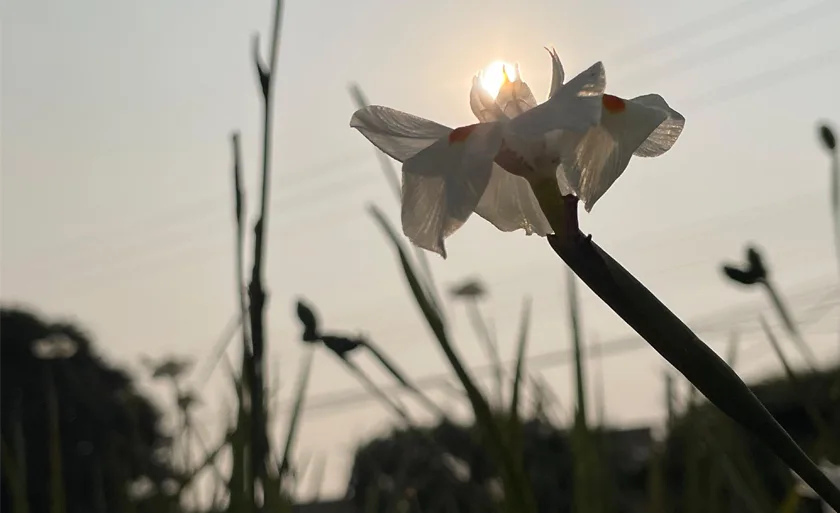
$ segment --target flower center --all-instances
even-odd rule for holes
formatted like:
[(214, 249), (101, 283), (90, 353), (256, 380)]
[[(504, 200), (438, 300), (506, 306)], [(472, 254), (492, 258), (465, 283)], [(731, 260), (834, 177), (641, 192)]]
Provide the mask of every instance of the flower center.
[(502, 61), (495, 61), (483, 69), (480, 75), (481, 86), (494, 98), (498, 95), (499, 90), (506, 80), (513, 81), (517, 78), (515, 67)]

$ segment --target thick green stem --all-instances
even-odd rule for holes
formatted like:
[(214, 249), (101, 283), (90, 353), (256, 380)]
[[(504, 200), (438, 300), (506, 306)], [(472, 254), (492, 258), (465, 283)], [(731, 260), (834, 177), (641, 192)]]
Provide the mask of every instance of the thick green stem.
[(661, 355), (678, 370), (719, 409), (739, 423), (765, 444), (822, 497), (834, 509), (840, 510), (840, 491), (803, 451), (767, 410), (736, 373), (630, 273), (591, 240), (579, 231), (577, 223), (577, 199), (570, 196), (563, 197), (554, 179), (532, 180), (533, 191), (556, 234), (548, 238), (553, 249), (564, 261), (600, 298)]

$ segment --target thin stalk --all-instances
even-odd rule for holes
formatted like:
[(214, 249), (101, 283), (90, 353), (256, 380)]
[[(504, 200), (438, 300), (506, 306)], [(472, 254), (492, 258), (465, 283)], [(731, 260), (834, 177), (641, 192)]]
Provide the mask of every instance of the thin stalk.
[(831, 187), (830, 197), (833, 216), (834, 238), (836, 254), (838, 265), (838, 275), (840, 275), (840, 156), (836, 149), (831, 151), (831, 163), (830, 167)]
[[(248, 311), (246, 295), (246, 289), (243, 270), (245, 227), (245, 198), (242, 177), (240, 134), (236, 131), (231, 138), (234, 166), (233, 164), (234, 186), (234, 202), (236, 226), (235, 257), (235, 271), (237, 295), (240, 313), (239, 322), (242, 332), (243, 347), (247, 348), (251, 347), (249, 331), (250, 324), (241, 320), (248, 318)], [(227, 340), (221, 347), (226, 348)]]
[(833, 437), (831, 428), (806, 390), (803, 389), (803, 385), (797, 374), (793, 369), (784, 353), (778, 340), (764, 318), (760, 317), (760, 324), (772, 348), (781, 362), (788, 380), (797, 392), (797, 395), (801, 398), (805, 411), (819, 434), (818, 440), (825, 440), (824, 444), (830, 444), (830, 453), (835, 454), (840, 454)]
[(557, 255), (615, 312), (632, 328), (703, 393), (718, 408), (750, 431), (779, 457), (834, 508), (840, 510), (840, 491), (803, 451), (730, 367), (630, 273), (588, 237), (580, 232), (577, 221), (577, 198), (562, 195), (555, 180), (546, 180), (532, 183), (532, 188), (555, 233), (548, 237), (549, 243)]
[(788, 308), (776, 288), (770, 280), (765, 279), (760, 281), (769, 295), (770, 299), (782, 322), (786, 330), (799, 349), (811, 370), (816, 370), (816, 358), (810, 347), (805, 340), (793, 319)]
[(200, 390), (206, 384), (216, 367), (222, 359), (228, 346), (234, 338), (237, 331), (243, 323), (243, 319), (247, 319), (247, 307), (244, 317), (241, 311), (234, 316), (225, 327), (221, 335), (214, 346), (203, 372), (199, 374), (196, 380), (195, 389)]
[(469, 372), (461, 362), (448, 336), (445, 323), (438, 308), (434, 306), (411, 264), (400, 239), (383, 214), (377, 208), (372, 206), (371, 212), (390, 240), (397, 252), (406, 279), (418, 306), (439, 343), (440, 347), (465, 390), (472, 406), (476, 422), (481, 431), (486, 447), (497, 464), (505, 490), (503, 506), (506, 511), (520, 513), (532, 513), (536, 511), (536, 504), (530, 485), (521, 466), (516, 464), (516, 459), (510, 449), (505, 436), (488, 403), (478, 388)]
[(364, 340), (364, 346), (397, 381), (401, 387), (413, 394), (432, 413), (444, 417), (446, 416), (445, 412), (416, 386), (407, 379), (403, 372), (399, 370), (396, 366), (378, 347), (368, 340)]
[(291, 468), (291, 454), (296, 440), (296, 436), (299, 425), (301, 412), (305, 398), (314, 355), (314, 351), (311, 349), (304, 354), (301, 370), (296, 389), (294, 406), (288, 422), (286, 439), (281, 462), (278, 473), (281, 480)]
[(575, 367), (576, 414), (576, 421), (580, 421), (584, 430), (588, 430), (587, 419), (584, 369), (583, 368), (583, 344), (581, 332), (577, 294), (576, 282), (574, 274), (571, 269), (567, 269), (567, 288), (570, 322), (573, 340), (573, 351)]
[(339, 357), (342, 362), (357, 378), (368, 391), (377, 398), (385, 405), (394, 412), (409, 426), (413, 424), (412, 420), (403, 406), (392, 400), (372, 380), (353, 362), (345, 358)]
[(265, 411), (264, 388), (265, 309), (266, 293), (263, 282), (265, 249), (264, 244), (267, 230), (270, 195), (272, 123), (273, 115), (273, 91), (282, 9), (282, 0), (275, 1), (269, 62), (267, 68), (259, 55), (259, 35), (255, 36), (253, 46), (255, 63), (261, 88), (263, 104), (262, 180), (260, 210), (259, 217), (254, 227), (255, 236), (253, 262), (249, 292), (250, 303), (249, 307), (253, 356), (248, 369), (252, 416), (251, 437), (253, 477), (257, 478), (265, 485), (268, 481), (268, 443)]
[(469, 319), (481, 343), (491, 362), (497, 390), (497, 398), (499, 406), (503, 403), (504, 375), (503, 367), (495, 338), (491, 334), (482, 314), (477, 300), (474, 296), (466, 299), (466, 307)]

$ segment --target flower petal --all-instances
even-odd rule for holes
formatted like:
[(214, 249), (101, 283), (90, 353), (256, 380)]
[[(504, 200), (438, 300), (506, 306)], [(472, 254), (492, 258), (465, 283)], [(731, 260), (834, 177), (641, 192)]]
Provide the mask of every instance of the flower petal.
[(417, 246), (438, 253), (446, 259), (444, 239), (461, 227), (475, 209), (488, 184), (493, 167), (493, 160), (501, 144), (501, 131), (498, 123), (482, 123), (454, 130), (460, 137), (446, 137), (439, 140), (404, 163), (403, 169), (402, 221), (404, 234)]
[(669, 150), (675, 143), (683, 130), (685, 123), (685, 118), (678, 112), (671, 108), (661, 96), (656, 94), (650, 94), (638, 97), (629, 101), (664, 111), (667, 115), (667, 119), (661, 123), (645, 141), (633, 154), (640, 157), (655, 157), (661, 155)]
[(553, 232), (536, 199), (530, 185), (526, 179), (512, 174), (506, 171), (498, 165), (494, 165), (489, 183), (474, 211), (504, 233), (522, 229), (529, 235), (533, 233), (543, 236)]
[(481, 122), (490, 122), (505, 118), (505, 116), (493, 97), (483, 86), (481, 82), (481, 74), (474, 75), (472, 86), (470, 92), (470, 106), (477, 119)]
[(496, 97), (495, 102), (507, 118), (513, 118), (537, 106), (537, 102), (531, 90), (527, 84), (521, 80), (521, 76), (518, 64), (515, 67), (516, 77), (514, 81), (510, 81), (505, 72), (505, 79)]
[(540, 137), (553, 130), (569, 130), (583, 132), (599, 123), (601, 116), (602, 103), (601, 97), (605, 88), (605, 73), (603, 63), (599, 62), (577, 76), (544, 103), (511, 120), (509, 124), (511, 131), (519, 137), (532, 138)]
[(435, 122), (383, 106), (369, 106), (355, 112), (351, 120), (350, 126), (357, 129), (372, 143), (383, 152), (398, 161), (403, 162), (434, 143), (438, 139), (447, 135), (452, 129)]
[(564, 71), (558, 55), (554, 48), (550, 49), (546, 48), (550, 55), (552, 60), (552, 78), (548, 96), (549, 100), (563, 84), (564, 80)]
[(595, 203), (625, 170), (632, 155), (668, 117), (663, 110), (646, 106), (640, 103), (623, 100), (613, 96), (605, 95), (601, 123), (582, 134), (566, 131), (561, 137), (562, 167), (569, 184), (583, 202), (587, 211), (591, 210)]

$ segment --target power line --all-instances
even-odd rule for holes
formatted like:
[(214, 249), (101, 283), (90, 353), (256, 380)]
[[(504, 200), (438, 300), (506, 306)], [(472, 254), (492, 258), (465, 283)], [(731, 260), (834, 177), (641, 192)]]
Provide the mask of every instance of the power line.
[[(832, 58), (840, 57), (840, 47), (817, 55), (794, 61), (781, 68), (756, 74), (734, 85), (723, 86), (684, 101), (690, 103), (710, 105), (744, 93), (750, 87), (754, 91), (777, 84), (783, 80), (789, 80), (797, 76), (790, 73), (791, 69), (797, 69), (802, 72), (819, 68), (828, 64)], [(133, 257), (148, 255), (150, 251), (142, 249), (149, 247), (149, 241), (138, 240), (135, 235), (131, 242), (136, 242), (135, 247), (117, 248), (117, 258), (123, 255)], [(326, 197), (332, 194), (332, 190), (339, 190), (346, 191), (347, 187), (361, 184), (360, 178), (366, 181), (364, 177), (355, 177), (351, 180), (345, 180), (340, 184), (333, 184), (323, 188), (326, 192), (320, 196)], [(176, 237), (177, 242), (185, 240), (189, 243), (181, 245), (181, 251), (173, 252), (167, 256), (176, 255), (194, 247), (193, 241), (197, 240), (195, 230), (187, 230), (190, 237)], [(326, 213), (322, 212), (321, 216), (333, 215), (336, 208), (332, 202)], [(283, 222), (294, 222), (296, 217), (287, 215), (282, 216)], [(104, 266), (99, 265), (87, 276), (99, 274)], [(183, 224), (174, 226), (170, 219), (166, 226), (173, 227), (190, 227)], [(61, 267), (62, 276), (68, 276), (66, 265)], [(223, 230), (212, 229), (213, 234), (225, 234)], [(228, 215), (220, 210), (212, 217)], [(110, 255), (106, 262), (113, 262), (117, 259)], [(125, 265), (125, 258), (116, 267), (121, 267)], [(77, 283), (89, 281), (84, 279), (76, 279)], [(158, 266), (167, 260), (158, 260)], [(281, 198), (275, 197), (273, 203)], [(372, 175), (368, 178), (372, 181)]]
[(756, 11), (768, 8), (774, 5), (781, 4), (789, 0), (747, 0), (731, 6), (727, 9), (710, 13), (705, 16), (695, 19), (669, 30), (625, 46), (615, 57), (615, 60), (620, 62), (673, 46), (674, 42), (681, 39), (686, 40), (696, 35), (702, 34), (712, 28), (716, 28), (744, 17), (754, 15)]
[[(39, 254), (64, 254), (80, 243), (89, 244), (111, 240), (116, 236), (124, 236), (132, 241), (136, 241), (136, 228), (145, 228), (154, 235), (165, 229), (182, 226), (193, 226), (190, 222), (197, 220), (201, 223), (232, 217), (232, 192), (219, 193), (181, 205), (169, 211), (145, 218), (131, 226), (121, 226), (110, 232), (101, 232), (92, 236), (76, 238), (36, 250)], [(339, 176), (342, 180), (326, 182), (312, 178), (320, 178), (337, 176), (345, 173), (346, 166), (364, 162), (368, 160), (367, 152), (355, 151), (344, 155), (329, 162), (311, 166), (293, 177), (306, 177), (302, 180), (291, 180), (291, 183), (283, 182), (282, 190), (278, 191), (282, 196), (275, 196), (271, 203), (273, 208), (291, 206), (301, 203), (308, 206), (312, 204), (301, 193), (315, 195), (325, 190), (335, 190), (370, 181), (361, 176), (362, 180), (354, 180), (360, 183), (349, 183), (345, 176)], [(27, 262), (38, 262), (38, 255), (30, 254)], [(173, 219), (181, 219), (173, 223)], [(211, 209), (208, 213), (207, 206)]]
[[(753, 92), (799, 77), (790, 71), (802, 73), (815, 70), (824, 67), (840, 56), (840, 48), (835, 48), (823, 53), (792, 61), (784, 66), (768, 71), (764, 71), (746, 78), (739, 82), (719, 87), (696, 96), (681, 100), (684, 104), (700, 106), (711, 106), (715, 104), (749, 92)], [(357, 183), (355, 178), (351, 180), (346, 180), (344, 186), (335, 189), (345, 191), (347, 187)], [(334, 212), (334, 206), (322, 215), (327, 216)], [(129, 252), (134, 256), (141, 252), (130, 250)], [(214, 229), (212, 233), (221, 233)], [(294, 216), (290, 217), (294, 222)], [(374, 179), (371, 174), (370, 180)]]
[[(772, 2), (768, 0), (760, 1), (751, 0), (736, 5), (731, 8), (690, 22), (682, 26), (649, 39), (640, 43), (641, 46), (655, 43), (657, 47), (661, 47), (661, 41), (666, 40), (671, 43), (675, 40), (688, 38), (693, 34), (701, 33), (720, 24), (721, 20), (730, 22), (739, 17), (767, 7), (776, 3), (783, 3), (779, 0)], [(212, 203), (228, 203), (229, 194), (220, 194), (212, 199), (200, 201), (198, 205), (206, 205)], [(170, 226), (172, 221), (172, 212), (162, 216), (161, 225)], [(44, 253), (53, 254), (63, 252), (61, 247), (45, 249)], [(620, 60), (623, 62), (639, 57), (641, 52)], [(329, 167), (336, 170), (332, 174), (340, 172), (341, 167)], [(126, 229), (122, 226), (119, 233), (125, 233)], [(324, 164), (315, 168), (328, 168)], [(335, 187), (335, 191), (344, 190), (340, 187)], [(131, 237), (136, 240), (136, 232)], [(834, 4), (833, 0), (824, 3)], [(306, 175), (312, 175), (310, 170)], [(689, 63), (694, 66), (697, 63)], [(107, 237), (104, 235), (98, 238)]]
[[(755, 318), (759, 313), (770, 308), (763, 303), (744, 305), (708, 315), (687, 324), (697, 333), (706, 333), (719, 331), (724, 324), (731, 328), (733, 324)], [(332, 411), (376, 400), (365, 392), (331, 392), (308, 397), (305, 408), (310, 416), (312, 411)], [(592, 359), (594, 354), (602, 357), (635, 351), (647, 347), (646, 342), (636, 334), (601, 343), (588, 345), (585, 358)], [(527, 357), (529, 370), (551, 368), (566, 364), (572, 356), (572, 350), (567, 348), (543, 353)], [(444, 372), (423, 376), (413, 380), (414, 385), (422, 389), (432, 389), (448, 386), (451, 382), (452, 377), (450, 373)], [(824, 285), (816, 290), (809, 290), (808, 294), (818, 293), (822, 298), (809, 309), (814, 310), (828, 302), (831, 297), (825, 294), (830, 290), (833, 296), (837, 296), (837, 284), (829, 286)], [(493, 370), (492, 364), (470, 367), (469, 372), (475, 376), (486, 376), (491, 374)], [(403, 389), (395, 384), (381, 387), (385, 393), (402, 393)], [(800, 324), (806, 326), (821, 319), (821, 315), (807, 320), (800, 320)], [(840, 304), (836, 299), (830, 305), (834, 307)], [(503, 365), (510, 366), (512, 362), (507, 361)], [(801, 300), (802, 292), (797, 295)]]
[(800, 59), (794, 60), (776, 68), (758, 73), (747, 77), (737, 82), (726, 84), (712, 89), (698, 95), (681, 100), (683, 104), (709, 107), (748, 93), (754, 93), (758, 91), (796, 78), (800, 78), (802, 74), (818, 70), (832, 63), (840, 57), (840, 46), (820, 53)]
[(701, 64), (724, 57), (728, 57), (735, 51), (743, 49), (751, 43), (757, 42), (772, 36), (777, 36), (785, 31), (801, 27), (819, 17), (823, 17), (827, 13), (840, 11), (840, 4), (835, 0), (824, 0), (795, 13), (786, 15), (772, 23), (760, 26), (751, 31), (738, 33), (728, 38), (721, 40), (692, 52), (684, 52), (672, 59), (657, 62), (654, 66), (642, 69), (637, 72), (621, 78), (631, 80), (642, 77), (648, 78), (652, 75), (667, 75), (669, 78), (680, 72), (697, 67)]

